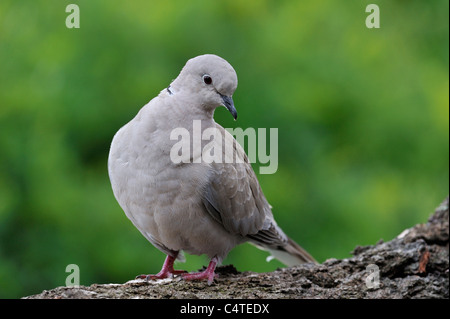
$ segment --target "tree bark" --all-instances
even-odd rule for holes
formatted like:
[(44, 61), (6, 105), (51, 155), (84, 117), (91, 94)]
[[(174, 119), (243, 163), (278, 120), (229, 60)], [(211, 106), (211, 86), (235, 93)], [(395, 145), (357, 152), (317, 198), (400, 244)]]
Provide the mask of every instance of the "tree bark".
[(35, 299), (88, 298), (179, 298), (187, 299), (208, 298), (214, 299), (221, 298), (263, 299), (268, 298), (371, 298), (449, 298), (449, 201), (448, 196), (425, 224), (419, 224), (406, 230), (389, 242), (380, 241), (372, 246), (357, 246), (352, 253), (353, 257), (341, 260), (330, 259), (319, 265), (306, 264), (294, 267), (281, 269), (268, 273), (239, 272), (231, 265), (218, 267), (217, 272), (219, 276), (210, 287), (206, 282), (189, 282), (177, 278), (146, 282), (145, 280), (134, 280), (121, 284), (96, 284), (76, 288), (60, 287), (27, 297)]

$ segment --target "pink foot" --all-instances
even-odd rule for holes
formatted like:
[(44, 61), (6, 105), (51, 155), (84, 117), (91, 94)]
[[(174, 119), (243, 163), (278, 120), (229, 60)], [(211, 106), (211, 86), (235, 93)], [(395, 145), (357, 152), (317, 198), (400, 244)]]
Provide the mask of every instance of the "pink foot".
[(174, 275), (183, 274), (187, 272), (183, 270), (174, 270), (173, 267), (174, 262), (177, 256), (173, 257), (169, 255), (168, 254), (161, 270), (158, 274), (154, 275), (140, 275), (136, 276), (136, 279), (145, 279), (146, 281), (151, 280), (159, 279), (170, 278)]
[(207, 269), (202, 272), (192, 273), (188, 273), (182, 274), (182, 278), (186, 280), (203, 280), (207, 279), (208, 285), (211, 285), (214, 279), (217, 275), (215, 275), (215, 270), (217, 263), (217, 259), (214, 257), (210, 262), (207, 268)]

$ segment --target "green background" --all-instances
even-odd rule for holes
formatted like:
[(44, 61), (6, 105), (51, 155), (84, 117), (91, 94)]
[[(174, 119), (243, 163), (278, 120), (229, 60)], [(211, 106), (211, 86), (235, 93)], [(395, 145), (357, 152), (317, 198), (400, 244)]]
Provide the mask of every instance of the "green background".
[[(80, 266), (81, 284), (124, 282), (138, 274), (158, 272), (165, 256), (145, 240), (126, 217), (114, 198), (107, 173), (107, 159), (110, 143), (115, 132), (135, 115), (139, 109), (171, 82), (189, 58), (206, 53), (214, 53), (227, 59), (238, 73), (239, 85), (233, 97), (240, 117), (236, 123), (223, 107), (216, 111), (215, 120), (225, 127), (279, 128), (278, 172), (271, 175), (259, 175), (259, 180), (280, 227), (321, 262), (329, 258), (348, 258), (354, 246), (374, 244), (381, 239), (390, 240), (406, 228), (426, 220), (448, 193), (449, 167), (449, 77), (448, 70), (449, 2), (445, 0), (419, 1), (197, 1), (133, 1), (105, 0), (31, 1), (1, 0), (0, 9), (0, 297), (14, 298), (65, 285), (67, 264)], [(271, 271), (282, 265), (276, 261), (265, 262), (266, 253), (245, 243), (233, 250), (223, 264), (233, 263), (238, 270)], [(381, 29), (367, 29), (365, 8), (371, 2), (380, 6)], [(81, 29), (66, 29), (66, 5), (79, 4)], [(208, 263), (207, 258), (187, 255), (187, 263), (177, 266), (192, 271)]]

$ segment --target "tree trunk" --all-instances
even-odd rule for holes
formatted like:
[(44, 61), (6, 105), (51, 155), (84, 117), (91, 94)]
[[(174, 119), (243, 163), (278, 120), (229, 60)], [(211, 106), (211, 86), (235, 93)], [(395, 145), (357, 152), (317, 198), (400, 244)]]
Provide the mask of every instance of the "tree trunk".
[(289, 268), (280, 269), (269, 273), (239, 272), (231, 265), (217, 268), (218, 277), (210, 287), (206, 282), (189, 282), (177, 278), (154, 281), (134, 280), (121, 284), (94, 284), (88, 287), (82, 286), (77, 288), (59, 287), (26, 298), (58, 298), (182, 298), (186, 299), (209, 298), (215, 299), (220, 298), (234, 299), (265, 298), (408, 298), (449, 298), (449, 201), (448, 196), (425, 224), (419, 224), (406, 230), (389, 242), (380, 241), (376, 245), (363, 247), (359, 246), (354, 249), (352, 258), (340, 260), (330, 259), (319, 265), (307, 264)]

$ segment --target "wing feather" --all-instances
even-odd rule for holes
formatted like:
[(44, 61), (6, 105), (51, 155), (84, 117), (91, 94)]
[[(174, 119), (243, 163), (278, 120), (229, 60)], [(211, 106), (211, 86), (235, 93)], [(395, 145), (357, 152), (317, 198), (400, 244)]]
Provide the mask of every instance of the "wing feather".
[[(233, 147), (228, 149), (233, 149), (233, 156), (234, 160), (231, 164), (224, 161), (218, 163), (212, 162), (210, 168), (210, 174), (208, 182), (205, 186), (202, 196), (202, 200), (206, 209), (213, 219), (222, 224), (225, 229), (231, 233), (238, 234), (252, 241), (257, 245), (276, 247), (284, 244), (288, 241), (286, 236), (277, 225), (273, 218), (271, 208), (264, 195), (255, 174), (243, 149), (231, 135), (219, 125), (216, 125), (223, 138), (222, 143), (233, 143)], [(231, 154), (223, 154), (223, 158)], [(228, 147), (222, 147), (224, 151)]]

